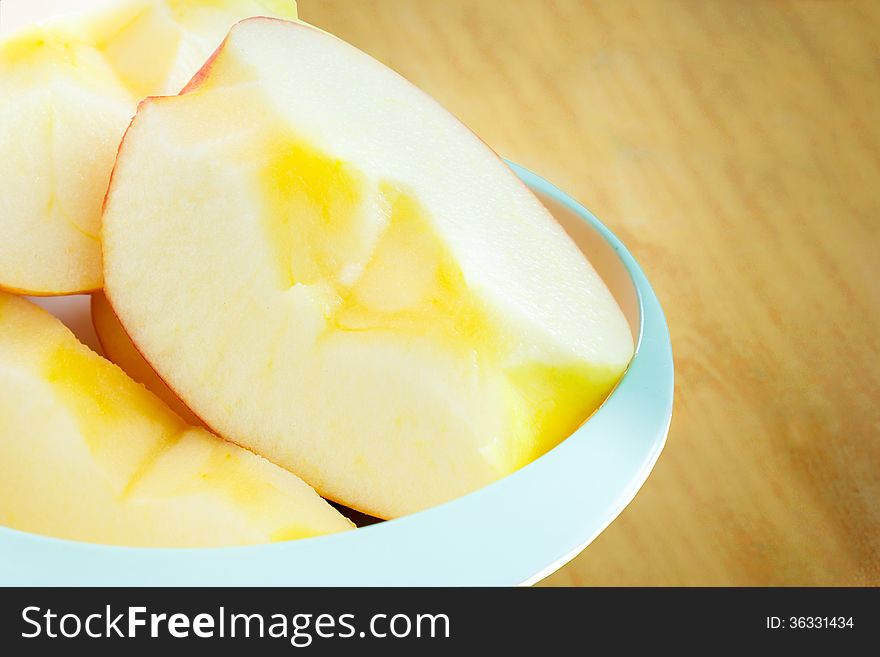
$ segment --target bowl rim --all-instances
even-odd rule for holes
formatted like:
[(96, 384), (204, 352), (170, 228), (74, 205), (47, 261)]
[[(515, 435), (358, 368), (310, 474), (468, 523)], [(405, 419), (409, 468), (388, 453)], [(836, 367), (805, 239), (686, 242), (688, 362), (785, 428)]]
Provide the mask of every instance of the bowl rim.
[(645, 482), (664, 447), (672, 414), (674, 372), (670, 339), (662, 308), (641, 267), (619, 239), (588, 210), (556, 186), (520, 165), (505, 161), (531, 190), (552, 198), (578, 216), (606, 240), (624, 265), (636, 290), (640, 319), (634, 357), (617, 387), (590, 419), (558, 446), (520, 470), (484, 488), (425, 511), (343, 533), (281, 543), (236, 547), (200, 548), (145, 548), (103, 545), (50, 537), (0, 526), (0, 585), (206, 586), (358, 586), (375, 585), (430, 586), (530, 584), (542, 579), (576, 556), (620, 514)]

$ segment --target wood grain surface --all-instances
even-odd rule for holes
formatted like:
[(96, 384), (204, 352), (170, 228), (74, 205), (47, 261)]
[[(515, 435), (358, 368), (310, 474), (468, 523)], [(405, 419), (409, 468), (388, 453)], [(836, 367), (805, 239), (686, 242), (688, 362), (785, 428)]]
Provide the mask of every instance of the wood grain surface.
[(649, 481), (621, 517), (575, 560), (545, 582), (554, 585), (880, 585), (880, 124), (880, 1), (558, 0), (299, 0), (301, 17), (361, 47), (436, 97), (500, 153), (544, 175), (585, 203), (627, 243), (650, 277), (667, 313), (676, 360), (676, 404), (668, 445)]

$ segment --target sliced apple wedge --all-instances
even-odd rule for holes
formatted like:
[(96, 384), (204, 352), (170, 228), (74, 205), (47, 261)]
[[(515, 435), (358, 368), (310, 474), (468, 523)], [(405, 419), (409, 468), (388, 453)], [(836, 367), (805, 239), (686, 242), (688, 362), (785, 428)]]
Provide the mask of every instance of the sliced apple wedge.
[(2, 39), (0, 47), (0, 288), (40, 295), (62, 294), (98, 289), (102, 283), (100, 232), (101, 206), (121, 136), (144, 95), (178, 92), (225, 36), (230, 26), (244, 17), (264, 14), (295, 19), (296, 13), (294, 0), (128, 0), (80, 15), (75, 14), (30, 27)]
[(222, 435), (296, 472), (326, 497), (384, 519), (423, 509), (483, 486), (532, 461), (572, 433), (610, 393), (633, 355), (633, 339), (623, 314), (598, 275), (544, 207), (489, 148), (435, 102), (392, 71), (341, 40), (304, 24), (255, 18), (240, 23), (181, 96), (145, 100), (123, 140), (104, 210), (105, 291), (125, 329), (149, 363), (198, 416)]
[(168, 386), (146, 361), (131, 341), (103, 293), (97, 292), (91, 295), (91, 316), (95, 331), (106, 358), (117, 365), (134, 380), (143, 385), (163, 401), (172, 410), (190, 424), (198, 426), (202, 424), (200, 419), (196, 416), (192, 412)]
[(188, 426), (156, 397), (78, 341), (59, 320), (24, 299), (0, 292), (0, 524), (19, 529), (74, 540), (133, 546), (212, 546), (248, 544), (313, 536), (350, 529), (352, 525), (295, 475), (202, 429)]

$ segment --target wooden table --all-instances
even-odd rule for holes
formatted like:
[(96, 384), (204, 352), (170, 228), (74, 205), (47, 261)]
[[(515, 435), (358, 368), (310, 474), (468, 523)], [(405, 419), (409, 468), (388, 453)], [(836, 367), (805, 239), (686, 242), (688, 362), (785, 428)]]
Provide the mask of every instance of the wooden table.
[(880, 585), (880, 163), (880, 2), (681, 0), (540, 1), (536, 0), (299, 0), (301, 17), (346, 39), (391, 66), (440, 100), (500, 153), (535, 170), (575, 195), (621, 236), (646, 270), (666, 310), (676, 359), (676, 406), (668, 445), (653, 474), (629, 508), (577, 559), (546, 581), (555, 585)]

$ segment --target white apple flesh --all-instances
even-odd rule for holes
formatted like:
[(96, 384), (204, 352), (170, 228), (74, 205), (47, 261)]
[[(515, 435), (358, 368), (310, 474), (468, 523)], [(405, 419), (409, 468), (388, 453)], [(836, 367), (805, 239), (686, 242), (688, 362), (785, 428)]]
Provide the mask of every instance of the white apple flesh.
[(598, 407), (622, 375), (633, 353), (632, 336), (623, 314), (599, 276), (549, 213), (494, 152), (433, 100), (392, 71), (346, 43), (305, 24), (253, 18), (237, 25), (212, 59), (180, 96), (148, 99), (140, 107), (121, 146), (105, 206), (103, 233), (106, 294), (124, 327), (148, 362), (200, 418), (217, 432), (300, 475), (326, 497), (379, 517), (390, 518), (420, 510), (482, 487), (532, 461), (567, 437)]

